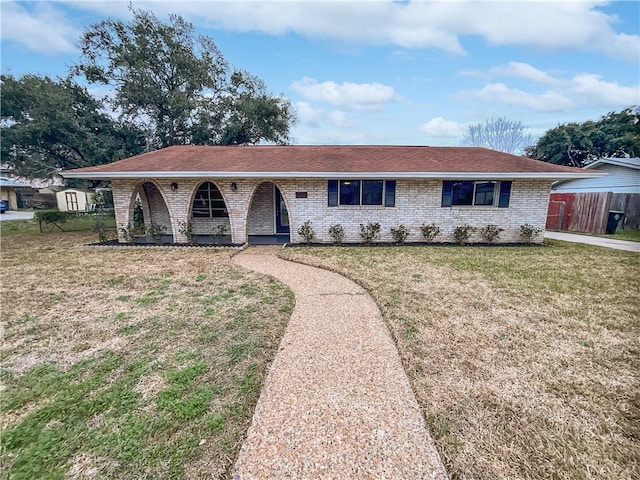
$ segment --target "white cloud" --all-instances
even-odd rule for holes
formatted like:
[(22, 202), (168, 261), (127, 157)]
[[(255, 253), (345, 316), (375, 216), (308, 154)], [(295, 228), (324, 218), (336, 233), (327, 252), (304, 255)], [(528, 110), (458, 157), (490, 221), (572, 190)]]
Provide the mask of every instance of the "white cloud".
[(525, 63), (510, 62), (506, 65), (490, 68), (488, 76), (501, 76), (514, 77), (549, 87), (547, 91), (540, 93), (528, 92), (518, 88), (512, 88), (503, 83), (489, 83), (481, 89), (470, 92), (463, 92), (461, 97), (474, 97), (486, 102), (511, 105), (525, 106), (539, 111), (554, 112), (581, 106), (593, 106), (609, 108), (623, 107), (640, 103), (640, 85), (622, 86), (614, 82), (605, 81), (601, 75), (589, 73), (579, 73), (568, 79), (554, 76)]
[(339, 110), (335, 110), (329, 113), (329, 120), (334, 126), (344, 128), (349, 128), (353, 127), (353, 123), (351, 121), (347, 116), (346, 112)]
[[(499, 2), (463, 1), (442, 2), (377, 0), (361, 1), (322, 1), (292, 2), (287, 0), (262, 2), (216, 2), (214, 8), (205, 8), (202, 1), (177, 2), (156, 0), (133, 3), (136, 6), (151, 10), (162, 16), (176, 11), (199, 24), (207, 23), (214, 27), (239, 32), (257, 31), (275, 35), (283, 35), (290, 32), (313, 38), (323, 38), (345, 42), (378, 45), (393, 45), (404, 48), (434, 48), (455, 54), (465, 54), (460, 41), (461, 37), (478, 37), (488, 43), (496, 45), (519, 45), (554, 49), (596, 51), (634, 63), (640, 62), (640, 36), (618, 33), (612, 27), (618, 18), (599, 9), (605, 2), (600, 0), (515, 2)], [(73, 2), (74, 6), (112, 14), (122, 11), (123, 2)]]
[(353, 128), (353, 123), (345, 111), (339, 110), (334, 110), (328, 113), (324, 110), (315, 108), (307, 102), (300, 101), (295, 104), (297, 119), (297, 124), (308, 127), (315, 128), (321, 127), (326, 128), (328, 124), (330, 127), (349, 128)]
[(290, 86), (293, 90), (308, 100), (328, 103), (336, 107), (347, 109), (364, 110), (379, 110), (387, 103), (396, 99), (396, 95), (393, 88), (379, 83), (356, 83), (344, 82), (341, 84), (331, 81), (327, 81), (320, 83), (313, 78), (305, 77), (300, 81), (296, 81)]
[(510, 62), (505, 66), (500, 66), (492, 68), (489, 72), (495, 75), (515, 77), (524, 79), (547, 85), (558, 85), (561, 81), (551, 76), (551, 75), (528, 64), (519, 62)]
[(584, 103), (596, 105), (611, 106), (627, 106), (640, 104), (640, 85), (625, 87), (612, 82), (607, 82), (602, 80), (602, 76), (593, 74), (580, 74), (573, 77), (569, 84), (568, 89), (577, 96), (580, 96)]
[(34, 51), (46, 53), (67, 52), (76, 50), (74, 43), (81, 33), (61, 12), (46, 2), (28, 2), (29, 10), (16, 2), (2, 2), (1, 33), (3, 40), (10, 40), (23, 45)]
[(464, 132), (465, 126), (464, 124), (453, 121), (447, 120), (442, 117), (436, 117), (421, 126), (421, 130), (431, 137), (440, 138), (454, 138), (461, 137)]
[(565, 110), (573, 107), (573, 102), (561, 94), (556, 92), (550, 91), (539, 94), (531, 93), (515, 88), (511, 88), (502, 83), (492, 83), (487, 85), (480, 90), (473, 92), (473, 95), (482, 100), (489, 103), (498, 103), (519, 106), (524, 106), (535, 110), (549, 112), (556, 112)]
[(324, 115), (323, 111), (318, 109), (314, 109), (309, 103), (300, 101), (295, 104), (296, 113), (298, 122), (301, 124), (313, 127), (318, 127)]

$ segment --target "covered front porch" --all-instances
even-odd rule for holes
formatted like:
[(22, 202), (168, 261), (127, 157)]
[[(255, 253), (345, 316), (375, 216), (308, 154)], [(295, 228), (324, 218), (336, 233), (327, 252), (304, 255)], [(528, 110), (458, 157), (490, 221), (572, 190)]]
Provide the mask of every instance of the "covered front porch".
[(180, 243), (208, 245), (272, 244), (282, 244), (290, 242), (290, 219), (285, 196), (276, 182), (260, 180), (192, 179), (150, 179), (136, 182), (121, 180), (113, 180), (114, 204), (120, 242), (155, 243), (167, 244)]

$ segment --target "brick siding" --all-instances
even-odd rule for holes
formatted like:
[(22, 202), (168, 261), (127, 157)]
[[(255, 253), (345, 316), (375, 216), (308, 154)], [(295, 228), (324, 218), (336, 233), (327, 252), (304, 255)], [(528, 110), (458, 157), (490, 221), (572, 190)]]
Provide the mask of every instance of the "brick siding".
[[(328, 227), (340, 223), (346, 231), (344, 242), (359, 242), (360, 223), (377, 222), (381, 224), (381, 242), (393, 241), (389, 229), (403, 224), (411, 231), (407, 241), (423, 241), (419, 225), (435, 223), (442, 230), (435, 242), (452, 242), (455, 226), (466, 224), (479, 228), (491, 223), (503, 229), (499, 242), (520, 242), (519, 227), (526, 223), (544, 229), (551, 184), (551, 180), (525, 179), (513, 179), (509, 207), (441, 207), (442, 180), (397, 180), (395, 207), (363, 206), (327, 207), (327, 179), (271, 179), (267, 182), (257, 179), (148, 179), (158, 188), (139, 188), (145, 181), (133, 179), (116, 179), (112, 180), (117, 227), (128, 224), (132, 220), (134, 192), (146, 191), (146, 208), (154, 222), (165, 222), (176, 242), (185, 242), (186, 238), (179, 233), (179, 223), (189, 220), (193, 196), (201, 182), (210, 181), (218, 187), (226, 203), (229, 213), (229, 219), (214, 219), (210, 222), (197, 220), (198, 229), (205, 229), (217, 222), (229, 222), (233, 243), (245, 243), (248, 233), (273, 234), (273, 199), (271, 183), (275, 184), (281, 191), (289, 212), (292, 243), (303, 241), (296, 231), (306, 220), (310, 221), (315, 233), (315, 241), (331, 243)], [(296, 192), (306, 192), (308, 198), (296, 198)], [(477, 232), (470, 241), (482, 241)], [(179, 185), (176, 190), (170, 189), (173, 181)], [(233, 182), (236, 186), (235, 192), (230, 186)], [(543, 237), (539, 236), (535, 241), (542, 242)]]

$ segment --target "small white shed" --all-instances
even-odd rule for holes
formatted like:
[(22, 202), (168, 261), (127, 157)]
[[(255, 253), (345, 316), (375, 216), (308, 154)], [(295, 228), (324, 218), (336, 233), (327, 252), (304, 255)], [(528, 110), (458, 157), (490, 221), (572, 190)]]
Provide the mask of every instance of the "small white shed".
[(56, 193), (57, 206), (60, 211), (69, 211), (84, 212), (91, 211), (95, 202), (95, 196), (94, 191), (77, 189), (65, 189)]

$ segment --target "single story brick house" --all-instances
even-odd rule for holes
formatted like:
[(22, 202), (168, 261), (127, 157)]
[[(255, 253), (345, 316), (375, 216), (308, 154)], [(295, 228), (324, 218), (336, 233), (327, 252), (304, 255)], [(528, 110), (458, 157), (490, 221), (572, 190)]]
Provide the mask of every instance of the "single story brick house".
[(478, 147), (380, 146), (173, 146), (104, 165), (65, 171), (63, 177), (110, 181), (112, 185), (116, 220), (119, 227), (132, 224), (136, 201), (142, 205), (145, 226), (162, 225), (173, 242), (186, 243), (185, 224), (197, 235), (209, 235), (221, 225), (230, 235), (230, 243), (242, 244), (257, 236), (283, 236), (285, 242), (303, 242), (297, 231), (305, 221), (310, 221), (315, 233), (314, 241), (332, 243), (328, 229), (339, 223), (345, 230), (344, 243), (359, 242), (360, 223), (380, 222), (382, 243), (392, 241), (390, 228), (404, 224), (411, 231), (407, 241), (421, 241), (420, 224), (436, 224), (442, 231), (435, 241), (452, 242), (454, 227), (465, 224), (478, 228), (492, 223), (504, 229), (500, 242), (520, 242), (519, 227), (526, 223), (544, 229), (551, 185), (556, 180), (598, 177), (602, 172), (565, 167)]

